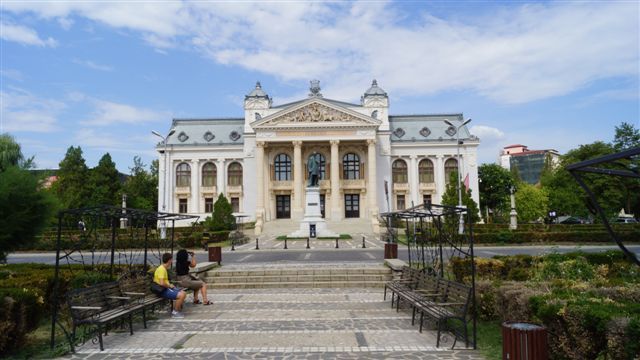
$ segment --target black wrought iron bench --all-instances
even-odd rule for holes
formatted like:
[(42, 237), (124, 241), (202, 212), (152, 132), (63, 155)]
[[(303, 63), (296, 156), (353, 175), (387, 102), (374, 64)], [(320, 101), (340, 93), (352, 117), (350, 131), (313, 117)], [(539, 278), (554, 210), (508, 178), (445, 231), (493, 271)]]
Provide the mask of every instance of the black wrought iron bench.
[(431, 297), (425, 295), (422, 300), (418, 300), (413, 303), (414, 311), (420, 312), (420, 332), (422, 332), (423, 324), (425, 316), (435, 321), (438, 330), (436, 347), (440, 345), (440, 335), (443, 330), (451, 331), (456, 337), (451, 348), (455, 347), (458, 338), (463, 338), (468, 348), (468, 318), (472, 297), (472, 287), (449, 280), (440, 279), (439, 281), (442, 285), (441, 290), (444, 290), (444, 294)]
[(386, 301), (387, 290), (391, 292), (391, 304), (393, 308), (395, 301), (395, 296), (400, 293), (410, 291), (416, 287), (421, 271), (417, 269), (411, 268), (407, 266), (404, 266), (401, 274), (401, 278), (397, 280), (392, 280), (385, 283), (384, 290), (384, 300)]
[(81, 325), (96, 326), (89, 333), (96, 332), (98, 337), (101, 351), (104, 350), (102, 334), (107, 330), (108, 325), (126, 318), (131, 336), (133, 335), (132, 316), (134, 311), (129, 305), (131, 298), (122, 294), (120, 290), (120, 286), (118, 282), (108, 282), (85, 288), (70, 291), (67, 295), (67, 303), (70, 310), (72, 321), (72, 337), (75, 342), (77, 327)]
[(142, 315), (144, 328), (147, 328), (146, 319), (146, 310), (149, 308), (155, 308), (155, 306), (169, 300), (162, 298), (151, 292), (151, 282), (153, 281), (150, 275), (144, 272), (132, 272), (127, 274), (119, 279), (120, 290), (123, 295), (131, 297), (132, 299), (130, 306), (133, 311), (141, 311)]

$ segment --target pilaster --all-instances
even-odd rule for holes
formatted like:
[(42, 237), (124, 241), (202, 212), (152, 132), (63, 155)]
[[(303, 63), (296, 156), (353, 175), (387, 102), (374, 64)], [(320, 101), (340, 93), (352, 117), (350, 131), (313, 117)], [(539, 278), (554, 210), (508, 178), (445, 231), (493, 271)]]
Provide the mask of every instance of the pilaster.
[(368, 174), (367, 189), (368, 199), (369, 215), (372, 222), (374, 234), (379, 232), (379, 226), (377, 217), (378, 215), (377, 196), (376, 171), (376, 142), (373, 138), (369, 140), (367, 140), (368, 148)]
[(256, 172), (257, 180), (256, 217), (255, 234), (257, 235), (261, 234), (264, 222), (264, 181), (265, 183), (264, 174), (264, 142), (258, 141), (260, 142), (256, 142)]
[(294, 193), (292, 211), (292, 219), (301, 219), (303, 215), (303, 196), (304, 181), (302, 161), (302, 141), (293, 141), (294, 151), (293, 171)]
[(422, 202), (419, 198), (418, 170), (417, 159), (417, 155), (410, 155), (409, 172), (409, 182), (411, 197), (411, 203), (407, 204), (407, 207), (410, 207), (421, 204)]
[[(222, 193), (223, 194), (225, 193), (226, 179), (226, 168), (225, 159), (218, 159), (216, 162), (216, 185), (217, 191), (216, 198)], [(214, 203), (215, 201), (216, 199), (214, 199)]]
[(200, 203), (199, 201), (200, 185), (200, 174), (199, 159), (194, 159), (190, 161), (191, 171), (191, 187), (190, 191), (189, 208), (191, 213), (199, 213), (200, 211), (199, 207)]
[(433, 202), (437, 204), (442, 204), (442, 198), (446, 189), (444, 167), (444, 155), (436, 155), (436, 163), (434, 168), (436, 185), (436, 192), (434, 197)]
[(331, 219), (335, 221), (336, 220), (340, 220), (341, 218), (340, 193), (340, 181), (339, 172), (340, 170), (339, 165), (340, 161), (339, 156), (339, 140), (330, 140), (331, 148), (331, 169), (330, 173), (331, 193)]

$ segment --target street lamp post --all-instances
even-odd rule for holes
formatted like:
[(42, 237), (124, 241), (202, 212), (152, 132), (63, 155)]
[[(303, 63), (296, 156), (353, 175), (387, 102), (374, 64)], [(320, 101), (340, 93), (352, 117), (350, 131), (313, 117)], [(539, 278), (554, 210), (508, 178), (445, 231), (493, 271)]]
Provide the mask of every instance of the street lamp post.
[[(167, 175), (167, 141), (168, 137), (175, 133), (175, 129), (172, 128), (166, 136), (162, 136), (158, 131), (152, 131), (152, 134), (156, 136), (161, 138), (164, 148), (163, 153), (164, 157), (163, 178), (163, 187), (162, 196), (163, 194), (162, 203), (162, 211), (166, 213), (166, 201), (167, 195), (166, 191)], [(161, 237), (163, 240), (166, 239), (166, 224), (163, 220), (161, 230)]]
[[(460, 146), (461, 144), (459, 134), (459, 130), (464, 126), (471, 122), (471, 118), (465, 121), (457, 127), (449, 121), (445, 119), (444, 122), (448, 125), (456, 128), (456, 140), (457, 156), (458, 178), (457, 184), (458, 200), (458, 206), (462, 208), (461, 184), (462, 179), (461, 175), (460, 166), (461, 163), (460, 158)], [(464, 234), (464, 216), (462, 212), (460, 213), (459, 228), (459, 234)]]

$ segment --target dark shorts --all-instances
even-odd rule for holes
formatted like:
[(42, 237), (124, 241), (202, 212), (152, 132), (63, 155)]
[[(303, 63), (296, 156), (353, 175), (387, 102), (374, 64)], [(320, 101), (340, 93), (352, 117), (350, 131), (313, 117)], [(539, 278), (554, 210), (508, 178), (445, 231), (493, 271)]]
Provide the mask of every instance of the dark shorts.
[(168, 288), (161, 293), (160, 294), (161, 297), (172, 300), (176, 300), (180, 291), (179, 289), (175, 288), (172, 289)]

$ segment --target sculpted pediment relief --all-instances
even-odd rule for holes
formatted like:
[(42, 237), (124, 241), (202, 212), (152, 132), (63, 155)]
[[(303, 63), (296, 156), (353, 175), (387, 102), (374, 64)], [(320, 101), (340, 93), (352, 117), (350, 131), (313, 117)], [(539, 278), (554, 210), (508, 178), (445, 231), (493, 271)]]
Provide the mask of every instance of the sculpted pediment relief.
[(262, 119), (266, 121), (256, 124), (259, 127), (266, 127), (290, 124), (322, 124), (331, 125), (331, 123), (336, 123), (345, 124), (343, 123), (366, 125), (379, 125), (375, 119), (367, 120), (364, 115), (358, 114), (351, 114), (349, 110), (342, 111), (318, 102), (311, 102), (311, 103), (281, 115), (275, 114), (268, 119)]

